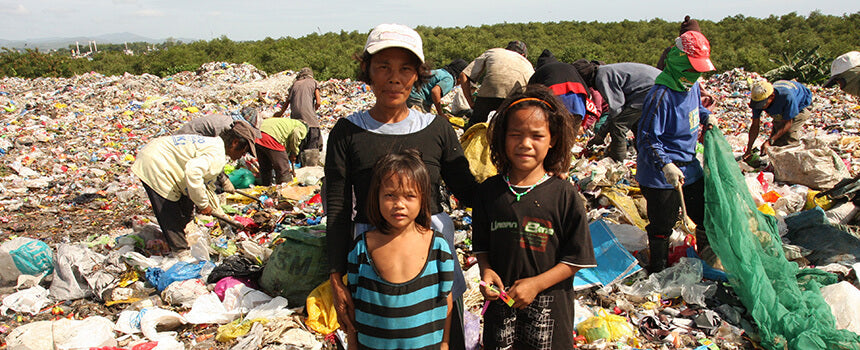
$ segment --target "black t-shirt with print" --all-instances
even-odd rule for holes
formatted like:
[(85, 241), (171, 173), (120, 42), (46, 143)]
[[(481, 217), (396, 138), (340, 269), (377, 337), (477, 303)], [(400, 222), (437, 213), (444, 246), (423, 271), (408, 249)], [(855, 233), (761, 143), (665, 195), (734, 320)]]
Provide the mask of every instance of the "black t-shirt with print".
[[(487, 252), (491, 268), (498, 274), (507, 288), (517, 280), (535, 276), (545, 272), (561, 262), (584, 268), (596, 265), (586, 214), (581, 198), (572, 184), (556, 177), (551, 177), (535, 187), (517, 202), (501, 174), (488, 179), (480, 185), (477, 200), (473, 209), (473, 249), (474, 253)], [(572, 290), (573, 276), (548, 289)]]

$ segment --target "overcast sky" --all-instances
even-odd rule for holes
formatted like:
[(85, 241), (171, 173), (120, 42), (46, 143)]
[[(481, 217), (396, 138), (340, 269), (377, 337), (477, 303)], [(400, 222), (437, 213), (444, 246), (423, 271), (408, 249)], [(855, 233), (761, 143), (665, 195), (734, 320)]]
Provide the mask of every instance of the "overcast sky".
[(739, 14), (759, 18), (795, 12), (804, 16), (815, 10), (831, 15), (842, 15), (860, 11), (860, 0), (759, 0), (691, 1), (643, 0), (594, 1), (486, 0), (412, 0), (408, 1), (378, 0), (279, 0), (208, 0), (0, 0), (0, 39), (14, 40), (55, 37), (93, 36), (113, 33), (128, 32), (154, 39), (163, 39), (169, 37), (207, 40), (225, 35), (234, 40), (259, 40), (268, 37), (300, 37), (313, 32), (368, 31), (378, 23), (399, 23), (415, 26), (419, 25), (447, 27), (502, 23), (569, 21), (588, 21), (611, 22), (625, 20), (649, 20), (655, 17), (679, 23), (687, 13), (698, 19), (718, 20)]

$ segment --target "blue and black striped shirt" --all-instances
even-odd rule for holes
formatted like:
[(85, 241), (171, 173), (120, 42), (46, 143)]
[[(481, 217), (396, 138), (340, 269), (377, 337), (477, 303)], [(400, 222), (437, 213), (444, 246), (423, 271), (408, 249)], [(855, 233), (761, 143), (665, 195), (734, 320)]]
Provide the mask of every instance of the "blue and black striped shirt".
[(448, 245), (441, 233), (434, 231), (434, 236), (428, 251), (428, 257), (425, 265), (420, 274), (410, 281), (397, 284), (386, 281), (378, 275), (366, 243), (365, 234), (361, 234), (357, 239), (355, 246), (348, 256), (348, 284), (351, 291), (355, 307), (356, 326), (360, 348), (387, 349), (438, 349), (442, 341), (447, 313), (447, 297), (452, 288), (454, 264), (453, 257)]

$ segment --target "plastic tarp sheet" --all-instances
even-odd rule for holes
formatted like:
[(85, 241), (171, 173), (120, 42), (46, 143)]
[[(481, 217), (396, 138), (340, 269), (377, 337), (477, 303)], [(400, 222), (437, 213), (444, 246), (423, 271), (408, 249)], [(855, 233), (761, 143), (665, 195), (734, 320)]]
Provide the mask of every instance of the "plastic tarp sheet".
[(820, 292), (820, 284), (815, 280), (806, 280), (801, 284), (798, 279), (799, 267), (785, 258), (775, 218), (759, 212), (750, 194), (740, 169), (732, 154), (731, 147), (719, 130), (715, 128), (705, 132), (704, 160), (705, 182), (705, 227), (712, 248), (721, 260), (735, 292), (750, 314), (757, 325), (762, 345), (768, 349), (860, 349), (860, 336), (848, 331), (836, 329), (835, 319)]
[(598, 220), (591, 223), (589, 227), (597, 263), (597, 267), (582, 269), (577, 272), (574, 279), (574, 289), (579, 290), (595, 286), (603, 286), (613, 284), (642, 269), (637, 260), (623, 247), (604, 220)]
[(813, 209), (786, 216), (785, 221), (789, 231), (785, 236), (791, 243), (809, 249), (813, 252), (805, 257), (814, 265), (823, 266), (832, 263), (839, 263), (845, 265), (851, 265), (860, 261), (860, 239), (829, 224), (825, 213), (819, 206)]

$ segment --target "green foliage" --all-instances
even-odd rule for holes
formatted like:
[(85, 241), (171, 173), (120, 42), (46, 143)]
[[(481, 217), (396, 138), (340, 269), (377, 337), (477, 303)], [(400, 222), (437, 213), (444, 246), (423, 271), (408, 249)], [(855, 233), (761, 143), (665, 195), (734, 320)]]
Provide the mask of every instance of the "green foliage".
[(818, 52), (818, 45), (810, 50), (801, 49), (791, 56), (783, 52), (781, 60), (771, 60), (782, 65), (777, 68), (767, 72), (762, 75), (770, 81), (781, 80), (796, 80), (803, 83), (811, 83), (820, 84), (824, 82), (829, 78), (830, 67), (833, 57), (822, 57)]
[[(161, 44), (129, 43), (128, 47), (135, 55), (125, 55), (125, 45), (99, 44), (99, 51), (88, 58), (73, 59), (70, 54), (72, 48), (52, 53), (8, 50), (0, 51), (0, 75), (25, 77), (68, 76), (93, 71), (108, 75), (149, 73), (165, 76), (184, 70), (194, 70), (202, 64), (210, 61), (247, 62), (269, 73), (311, 67), (318, 79), (353, 78), (356, 74), (357, 65), (353, 57), (362, 50), (367, 33), (341, 31), (337, 33), (313, 33), (300, 38), (267, 38), (258, 41), (236, 42), (224, 36), (212, 40), (187, 43), (171, 40)], [(543, 49), (550, 49), (560, 60), (570, 62), (580, 58), (612, 62), (638, 62), (655, 65), (662, 52), (678, 34), (679, 23), (655, 19), (648, 21), (626, 21), (608, 23), (588, 22), (506, 23), (489, 25), (446, 28), (421, 26), (416, 29), (424, 39), (425, 58), (438, 68), (457, 58), (473, 59), (489, 48), (505, 46), (509, 40), (522, 40), (528, 44), (530, 61), (535, 62)], [(821, 80), (814, 72), (829, 67), (829, 58), (860, 47), (860, 39), (852, 29), (860, 27), (860, 12), (837, 17), (814, 12), (806, 17), (793, 13), (759, 19), (740, 15), (725, 18), (717, 22), (704, 20), (698, 22), (712, 45), (712, 59), (718, 72), (741, 66), (749, 71), (767, 72), (785, 65), (791, 66), (797, 77), (813, 83)], [(804, 63), (799, 62), (814, 51), (818, 58)], [(798, 53), (790, 57), (783, 53)]]

